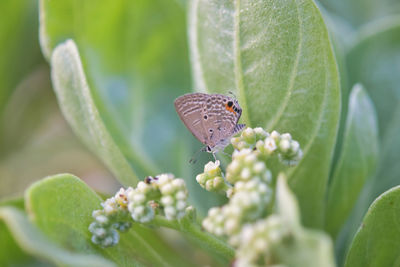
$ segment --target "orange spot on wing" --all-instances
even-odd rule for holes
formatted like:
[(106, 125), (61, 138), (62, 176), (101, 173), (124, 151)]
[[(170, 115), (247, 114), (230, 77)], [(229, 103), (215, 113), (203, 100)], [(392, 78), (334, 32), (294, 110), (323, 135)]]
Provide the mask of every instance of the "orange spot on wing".
[(228, 110), (230, 112), (234, 113), (236, 116), (236, 113), (233, 108), (233, 106), (229, 107), (227, 103), (225, 106), (226, 110)]

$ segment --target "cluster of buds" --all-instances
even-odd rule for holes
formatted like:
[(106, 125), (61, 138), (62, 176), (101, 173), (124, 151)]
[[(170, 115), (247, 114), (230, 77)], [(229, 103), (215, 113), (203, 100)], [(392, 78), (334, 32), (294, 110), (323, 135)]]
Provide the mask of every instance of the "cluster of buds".
[(236, 150), (241, 150), (246, 148), (255, 150), (258, 157), (265, 159), (277, 154), (282, 163), (289, 165), (295, 165), (301, 159), (302, 155), (302, 151), (298, 142), (292, 139), (291, 135), (288, 133), (281, 134), (276, 131), (269, 133), (258, 127), (254, 129), (248, 128), (242, 132), (240, 136), (231, 139), (231, 142)]
[[(210, 209), (208, 215), (203, 221), (203, 227), (208, 231), (219, 236), (227, 236), (230, 245), (238, 249), (237, 262), (234, 266), (249, 266), (256, 262), (269, 262), (270, 253), (269, 246), (275, 242), (280, 242), (286, 235), (285, 228), (281, 228), (280, 217), (271, 214), (274, 197), (274, 183), (271, 172), (266, 165), (268, 159), (276, 154), (283, 163), (290, 165), (296, 164), (303, 156), (298, 142), (292, 139), (291, 134), (280, 134), (274, 131), (270, 134), (261, 128), (246, 128), (239, 137), (232, 138), (231, 142), (235, 150), (232, 155), (232, 162), (226, 167), (226, 182), (230, 185), (226, 191), (229, 201), (226, 205)], [(204, 173), (198, 175), (197, 180), (203, 187), (210, 191), (216, 191), (214, 184), (226, 184), (221, 180), (224, 176), (219, 167), (219, 162), (210, 162), (205, 167)], [(269, 215), (268, 219), (264, 219)]]
[(131, 226), (131, 219), (136, 222), (147, 223), (154, 219), (155, 214), (160, 214), (165, 216), (169, 220), (179, 219), (185, 215), (185, 211), (188, 206), (187, 200), (188, 194), (185, 183), (182, 179), (175, 179), (173, 175), (169, 174), (162, 174), (155, 177), (147, 177), (144, 182), (139, 182), (136, 188), (120, 189), (118, 193), (101, 204), (104, 209), (93, 211), (94, 222), (90, 224), (89, 231), (93, 234), (92, 239), (93, 243), (106, 247), (112, 246), (117, 244), (119, 240), (119, 235), (117, 231), (127, 231)]
[(159, 176), (157, 183), (159, 189), (161, 194), (161, 198), (160, 200), (165, 216), (168, 220), (180, 219), (185, 215), (185, 211), (188, 206), (187, 202), (188, 192), (185, 184), (183, 179), (174, 179), (174, 176), (170, 174), (164, 174)]
[(157, 201), (160, 197), (160, 193), (157, 186), (156, 182), (152, 182), (158, 178), (153, 178), (147, 177), (145, 182), (142, 181), (137, 184), (137, 187), (128, 194), (128, 208), (134, 221), (142, 223), (146, 223), (151, 221), (155, 215), (155, 211), (158, 205)]
[(231, 245), (236, 245), (238, 241), (238, 235), (243, 224), (250, 222), (258, 218), (265, 216), (268, 212), (273, 194), (272, 188), (272, 177), (271, 173), (267, 168), (264, 162), (258, 159), (253, 150), (249, 148), (233, 152), (233, 159), (231, 163), (227, 168), (226, 180), (233, 186), (226, 192), (230, 200), (225, 206), (212, 208), (203, 222), (203, 227), (210, 232), (220, 236), (225, 235), (229, 236)]
[(290, 245), (292, 238), (291, 229), (279, 215), (272, 215), (265, 219), (260, 220), (253, 224), (249, 224), (244, 226), (239, 236), (240, 243), (237, 250), (237, 259), (235, 262), (235, 267), (260, 266), (268, 266), (277, 261), (273, 257), (274, 252), (277, 248), (286, 244)]
[(202, 173), (196, 176), (196, 179), (199, 184), (208, 191), (215, 192), (223, 193), (227, 191), (230, 187), (226, 184), (224, 179), (222, 176), (222, 172), (220, 166), (220, 162), (217, 160), (215, 163), (210, 161), (210, 162), (205, 165), (204, 169), (204, 173)]
[(93, 211), (92, 215), (95, 221), (89, 225), (89, 230), (92, 234), (92, 242), (99, 245), (103, 247), (107, 247), (116, 245), (119, 240), (119, 235), (117, 230), (123, 232), (128, 230), (131, 226), (131, 222), (129, 222), (129, 212), (127, 208), (128, 202), (127, 195), (134, 190), (130, 187), (126, 190), (122, 188), (117, 192), (115, 196), (108, 199), (100, 205), (104, 208), (101, 210), (97, 210)]

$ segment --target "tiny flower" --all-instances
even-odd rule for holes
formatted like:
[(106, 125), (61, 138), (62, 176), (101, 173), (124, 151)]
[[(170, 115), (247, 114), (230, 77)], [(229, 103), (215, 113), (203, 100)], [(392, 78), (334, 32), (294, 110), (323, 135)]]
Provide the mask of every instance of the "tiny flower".
[(206, 164), (204, 168), (204, 173), (202, 173), (196, 176), (196, 181), (204, 188), (208, 191), (220, 192), (220, 193), (224, 192), (229, 188), (224, 179), (222, 176), (222, 173), (220, 167), (220, 162), (217, 160), (215, 163), (211, 161)]
[(264, 142), (264, 147), (265, 151), (269, 154), (272, 154), (277, 148), (277, 146), (274, 138), (271, 136), (272, 137), (267, 137)]

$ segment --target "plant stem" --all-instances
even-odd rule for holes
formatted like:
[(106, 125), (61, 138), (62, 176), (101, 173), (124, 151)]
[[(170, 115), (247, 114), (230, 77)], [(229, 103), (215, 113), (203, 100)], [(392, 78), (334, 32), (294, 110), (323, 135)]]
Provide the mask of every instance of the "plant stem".
[(157, 216), (153, 219), (152, 223), (157, 226), (160, 226), (176, 230), (183, 233), (190, 239), (206, 250), (211, 252), (219, 258), (224, 261), (228, 262), (232, 260), (235, 254), (235, 250), (222, 240), (211, 234), (202, 230), (199, 224), (194, 220), (186, 216), (178, 221), (170, 221), (161, 216)]

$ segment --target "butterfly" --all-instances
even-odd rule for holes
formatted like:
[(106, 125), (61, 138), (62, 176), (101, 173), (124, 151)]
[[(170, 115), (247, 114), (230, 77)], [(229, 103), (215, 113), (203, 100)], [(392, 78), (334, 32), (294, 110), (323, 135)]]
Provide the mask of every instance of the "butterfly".
[(219, 151), (223, 151), (225, 147), (229, 144), (230, 138), (244, 129), (245, 124), (238, 124), (242, 111), (237, 100), (228, 96), (217, 94), (191, 93), (178, 97), (174, 102), (176, 111), (182, 121), (191, 133), (201, 142), (206, 146), (202, 150), (213, 154), (215, 160), (215, 154)]

